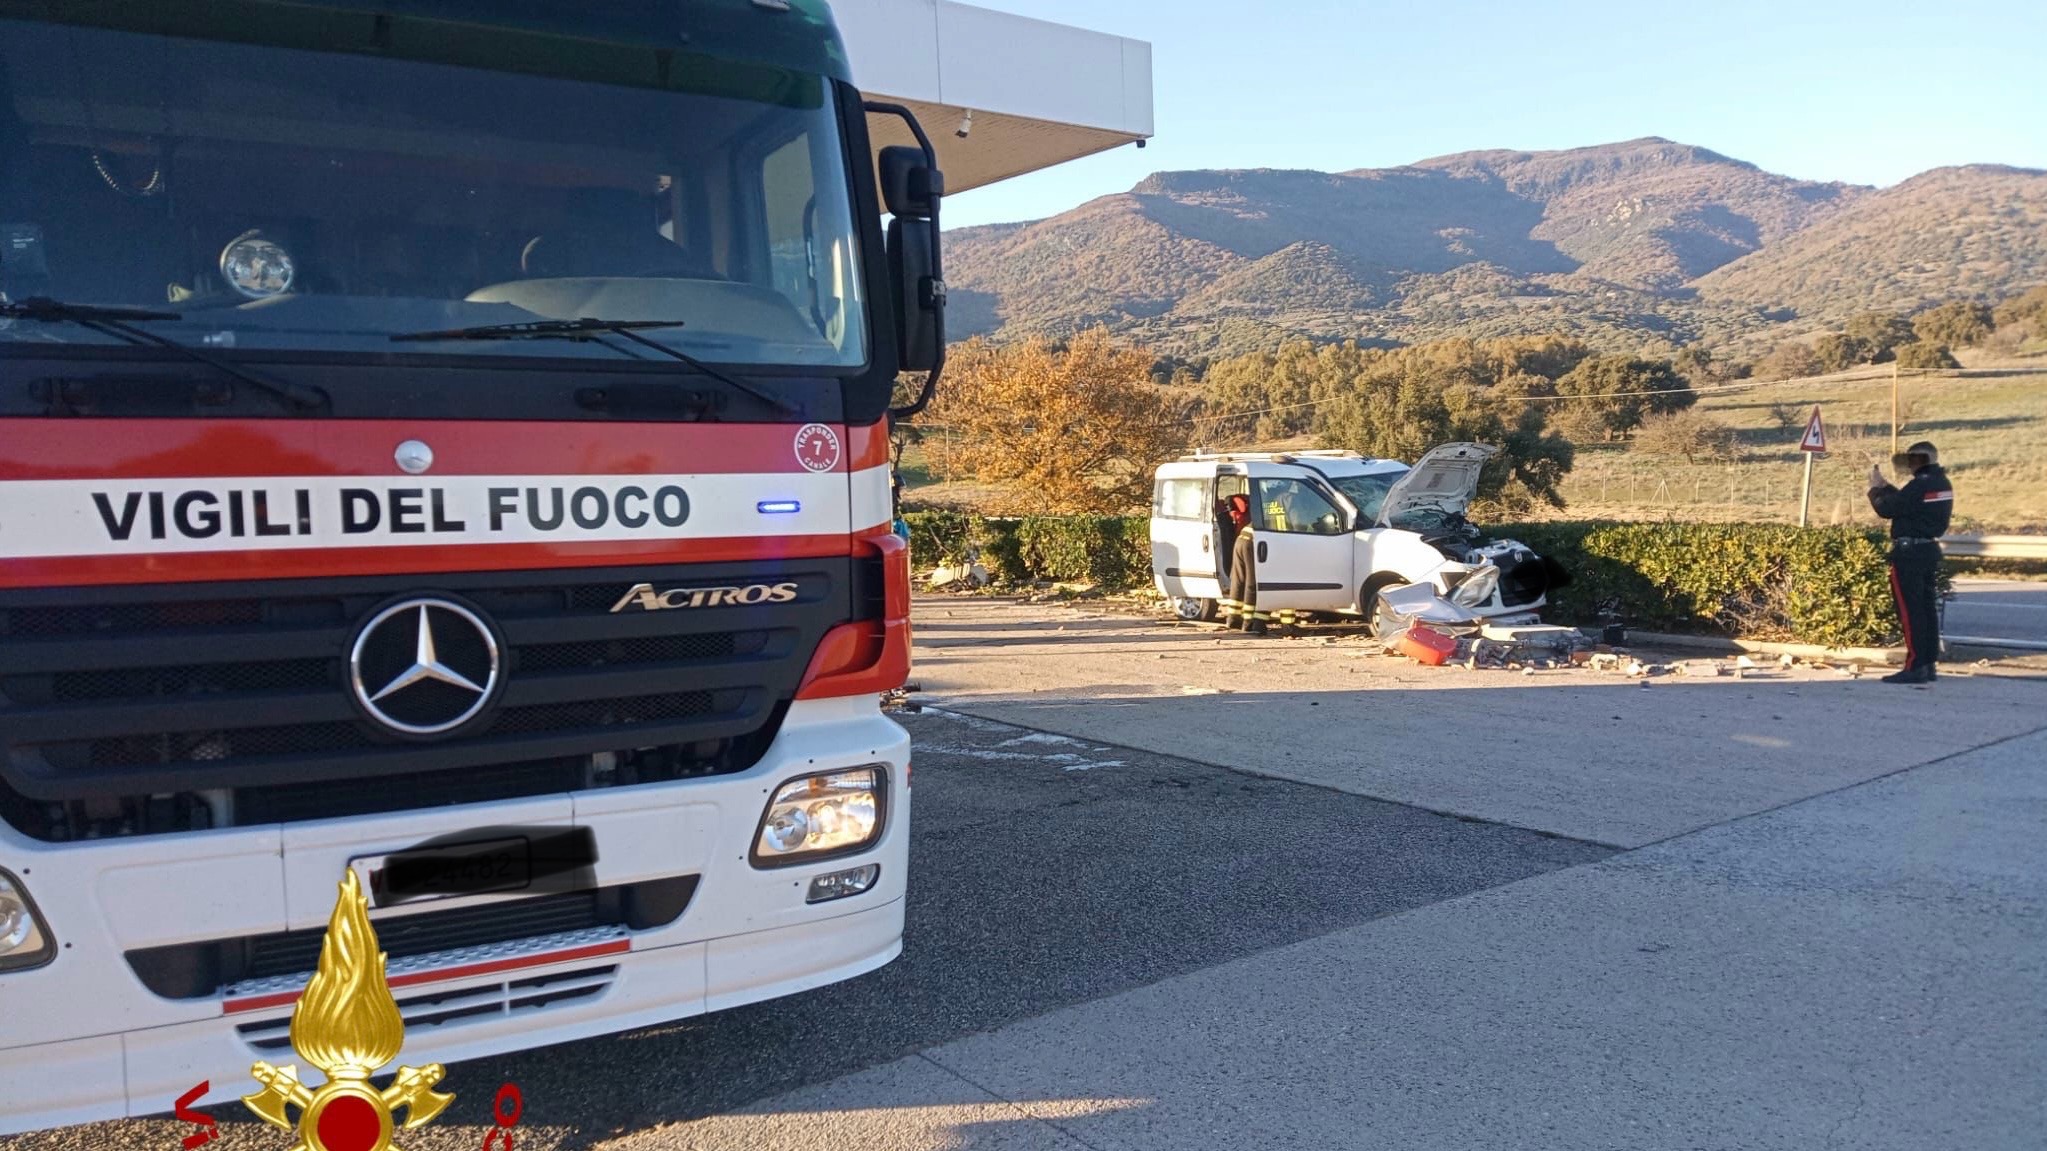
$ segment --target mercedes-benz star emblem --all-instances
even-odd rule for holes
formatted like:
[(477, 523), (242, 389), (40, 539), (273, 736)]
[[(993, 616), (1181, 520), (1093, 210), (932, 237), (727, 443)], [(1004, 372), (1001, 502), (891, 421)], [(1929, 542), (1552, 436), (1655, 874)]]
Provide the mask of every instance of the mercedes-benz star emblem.
[(429, 736), (453, 731), (476, 717), (494, 698), (500, 677), (500, 650), (490, 627), (474, 611), (446, 599), (411, 599), (384, 608), (363, 625), (356, 638), (350, 657), (350, 684), (358, 705), (376, 722), (406, 735)]

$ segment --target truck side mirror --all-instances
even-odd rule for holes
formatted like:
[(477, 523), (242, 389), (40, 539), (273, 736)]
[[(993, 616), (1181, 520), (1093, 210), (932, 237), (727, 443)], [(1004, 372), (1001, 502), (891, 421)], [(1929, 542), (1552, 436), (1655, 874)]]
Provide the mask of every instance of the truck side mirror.
[(880, 149), (879, 158), (879, 179), (884, 207), (891, 215), (899, 218), (932, 219), (937, 215), (937, 205), (944, 192), (942, 173), (929, 166), (923, 149), (907, 146), (891, 146)]
[(885, 207), (891, 215), (887, 246), (889, 272), (898, 318), (898, 368), (903, 371), (928, 371), (940, 365), (944, 341), (945, 285), (941, 273), (937, 211), (943, 192), (943, 174), (928, 164), (925, 150), (902, 145), (882, 148), (879, 157), (879, 181)]
[(938, 277), (937, 250), (937, 227), (932, 220), (896, 217), (889, 223), (887, 243), (890, 282), (895, 298), (898, 321), (898, 369), (904, 371), (928, 371), (938, 366), (944, 341), (945, 283)]
[(891, 146), (880, 149), (876, 171), (883, 203), (890, 216), (886, 257), (898, 324), (898, 369), (926, 372), (923, 388), (913, 402), (888, 409), (892, 420), (911, 419), (924, 410), (934, 395), (946, 356), (944, 315), (947, 297), (940, 248), (939, 209), (945, 185), (929, 138), (908, 106), (884, 101), (866, 101), (862, 107), (869, 114), (899, 117), (917, 141), (918, 147)]

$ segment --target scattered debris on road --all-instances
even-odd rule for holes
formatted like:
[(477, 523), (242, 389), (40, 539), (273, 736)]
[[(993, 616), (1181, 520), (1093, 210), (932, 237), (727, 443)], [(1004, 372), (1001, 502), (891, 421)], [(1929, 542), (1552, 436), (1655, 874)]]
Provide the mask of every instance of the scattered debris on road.
[(923, 691), (921, 684), (911, 680), (898, 688), (883, 692), (881, 698), (881, 706), (884, 711), (901, 711), (914, 714), (922, 711), (922, 705), (909, 699), (909, 695)]
[(1378, 646), (1381, 653), (1408, 658), (1426, 666), (1459, 666), (1470, 671), (1507, 671), (1529, 676), (1552, 670), (1582, 670), (1646, 682), (1657, 678), (1694, 678), (1774, 679), (1798, 670), (1832, 671), (1847, 678), (1861, 678), (1866, 666), (1861, 660), (1837, 665), (1826, 660), (1781, 654), (1768, 662), (1746, 655), (1661, 662), (1635, 654), (1626, 648), (1602, 643), (1576, 629), (1539, 625), (1456, 628), (1452, 625), (1415, 623)]
[(1430, 627), (1417, 624), (1409, 627), (1396, 638), (1395, 645), (1400, 652), (1425, 665), (1440, 666), (1448, 662), (1461, 646), (1457, 637)]
[(990, 581), (990, 575), (984, 566), (977, 562), (968, 564), (944, 564), (933, 569), (928, 578), (928, 586), (935, 590), (959, 587), (975, 589), (987, 586)]
[[(1309, 615), (1301, 624), (1274, 629), (1271, 637), (1306, 646), (1343, 648), (1365, 656), (1381, 655), (1414, 658), (1401, 644), (1415, 626), (1453, 637), (1456, 647), (1437, 666), (1528, 674), (1572, 670), (1597, 672), (1646, 682), (1662, 677), (1776, 679), (1800, 670), (1828, 672), (1847, 679), (1863, 679), (1874, 657), (1862, 652), (1787, 652), (1682, 658), (1660, 663), (1630, 652), (1624, 627), (1616, 622), (1582, 629), (1545, 624), (1537, 614), (1479, 619), (1425, 587), (1388, 589), (1402, 610), (1381, 612), (1374, 632), (1351, 621), (1348, 627)], [(1212, 624), (1174, 616), (1170, 603), (1149, 587), (1112, 591), (1089, 583), (1044, 581), (1025, 589), (976, 588), (962, 581), (945, 588), (946, 595), (964, 601), (991, 596), (1032, 604), (1062, 603), (1087, 610), (1078, 619), (1147, 618), (1175, 632), (1189, 629), (1219, 648), (1243, 641), (1236, 633), (1219, 632)], [(1985, 660), (1972, 666), (1946, 665), (1945, 669), (1964, 676), (1988, 666)], [(1154, 661), (1172, 660), (1172, 653), (1153, 652)], [(896, 703), (908, 711), (916, 705)]]

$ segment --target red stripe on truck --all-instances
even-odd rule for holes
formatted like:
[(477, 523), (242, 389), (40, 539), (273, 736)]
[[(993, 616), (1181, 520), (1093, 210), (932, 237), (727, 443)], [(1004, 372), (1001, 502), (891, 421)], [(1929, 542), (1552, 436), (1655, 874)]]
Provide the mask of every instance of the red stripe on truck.
[[(795, 451), (800, 425), (396, 420), (0, 419), (0, 480), (59, 479), (129, 479), (184, 476), (251, 477), (341, 475), (402, 476), (393, 459), (398, 445), (412, 439), (428, 444), (434, 454), (430, 475), (621, 475), (625, 474), (809, 473)], [(827, 471), (846, 473), (850, 463), (873, 467), (888, 462), (886, 433), (878, 426), (853, 430), (851, 445)]]
[(553, 544), (526, 543), (161, 554), (137, 556), (78, 556), (11, 559), (0, 565), (0, 588), (81, 586), (517, 570), (572, 569), (643, 564), (679, 564), (844, 556), (852, 550), (850, 534), (821, 535), (569, 542)]
[(890, 440), (884, 424), (878, 423), (864, 427), (847, 428), (848, 450), (848, 468), (854, 471), (890, 465), (894, 460)]
[[(631, 947), (629, 939), (619, 939), (601, 943), (498, 960), (486, 961), (390, 976), (388, 984), (392, 990), (423, 984), (469, 978), (628, 952)], [(270, 1009), (295, 1003), (303, 995), (303, 989), (293, 991), (226, 999), (223, 1003), (224, 1014)]]

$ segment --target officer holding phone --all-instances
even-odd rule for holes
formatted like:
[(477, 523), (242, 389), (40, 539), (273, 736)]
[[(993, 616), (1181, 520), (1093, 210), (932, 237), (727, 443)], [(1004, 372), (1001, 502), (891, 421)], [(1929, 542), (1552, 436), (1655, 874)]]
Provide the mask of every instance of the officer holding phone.
[(1891, 522), (1890, 574), (1907, 648), (1906, 668), (1883, 679), (1885, 683), (1926, 684), (1936, 680), (1939, 650), (1937, 577), (1942, 556), (1938, 540), (1949, 531), (1955, 494), (1932, 443), (1920, 440), (1892, 460), (1904, 484), (1901, 488), (1886, 480), (1877, 466), (1871, 465), (1869, 498), (1877, 515)]

